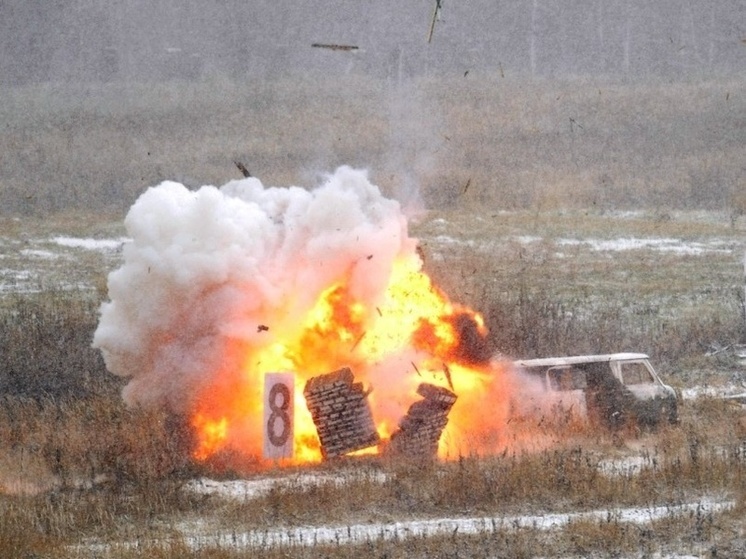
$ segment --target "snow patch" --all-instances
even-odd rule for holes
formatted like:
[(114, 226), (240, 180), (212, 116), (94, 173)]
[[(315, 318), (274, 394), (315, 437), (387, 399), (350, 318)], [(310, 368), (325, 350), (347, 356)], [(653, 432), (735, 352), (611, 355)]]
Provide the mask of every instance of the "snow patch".
[(641, 456), (630, 456), (622, 459), (609, 459), (601, 460), (598, 464), (598, 469), (603, 473), (610, 476), (629, 476), (639, 474), (643, 469), (655, 465), (652, 458)]
[(746, 393), (743, 385), (730, 384), (726, 384), (721, 386), (705, 386), (699, 385), (681, 389), (681, 396), (683, 400), (694, 400), (702, 398), (735, 399), (741, 397), (746, 398)]
[(132, 239), (121, 237), (114, 239), (104, 239), (82, 238), (59, 236), (53, 238), (52, 241), (61, 246), (72, 248), (80, 248), (88, 250), (103, 251), (112, 251), (120, 249), (123, 245)]
[(58, 255), (49, 251), (44, 250), (30, 249), (25, 249), (20, 251), (21, 255), (34, 258), (45, 259), (54, 259), (58, 257)]
[[(731, 509), (735, 506), (735, 501), (704, 497), (701, 501), (676, 505), (667, 505), (618, 509), (601, 509), (579, 512), (535, 514), (525, 515), (443, 518), (420, 520), (407, 520), (385, 523), (372, 523), (345, 525), (328, 525), (259, 529), (240, 532), (233, 530), (206, 534), (204, 522), (183, 523), (176, 528), (181, 535), (175, 540), (193, 550), (217, 548), (232, 549), (284, 546), (310, 546), (330, 544), (342, 545), (384, 540), (401, 540), (414, 537), (424, 538), (447, 534), (488, 534), (503, 530), (533, 529), (540, 530), (549, 530), (562, 528), (572, 522), (584, 521), (599, 522), (605, 521), (635, 524), (645, 524), (657, 520), (691, 514), (715, 514)], [(89, 551), (104, 552), (111, 548), (105, 544), (92, 544), (84, 547)], [(120, 543), (117, 549), (138, 547), (145, 541)], [(153, 541), (153, 545), (169, 546), (173, 541), (165, 539)]]
[(185, 486), (186, 490), (197, 494), (212, 495), (226, 498), (248, 500), (258, 498), (267, 494), (273, 489), (307, 488), (329, 484), (339, 487), (351, 482), (365, 480), (377, 483), (383, 483), (389, 478), (384, 472), (370, 472), (362, 471), (353, 473), (349, 472), (342, 474), (319, 474), (307, 473), (273, 478), (269, 477), (246, 480), (217, 481), (206, 478), (190, 481)]
[(670, 238), (640, 238), (630, 237), (604, 240), (598, 239), (561, 239), (556, 242), (563, 246), (573, 246), (586, 245), (596, 251), (613, 251), (618, 252), (623, 251), (647, 249), (686, 255), (699, 255), (705, 253), (731, 253), (734, 248), (733, 244), (723, 241), (711, 241), (707, 243), (691, 241), (687, 242), (680, 239)]

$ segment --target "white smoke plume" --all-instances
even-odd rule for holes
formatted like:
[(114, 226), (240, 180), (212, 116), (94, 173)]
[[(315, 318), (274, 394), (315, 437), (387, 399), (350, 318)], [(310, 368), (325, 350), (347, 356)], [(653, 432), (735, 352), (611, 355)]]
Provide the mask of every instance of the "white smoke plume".
[(93, 345), (101, 349), (108, 370), (129, 380), (123, 395), (128, 405), (163, 406), (179, 414), (191, 410), (195, 399), (236, 379), (220, 369), (226, 347), (235, 342), (241, 346), (266, 345), (275, 333), (296, 329), (323, 289), (344, 277), (354, 297), (369, 301), (383, 292), (395, 257), (415, 253), (415, 241), (408, 237), (406, 221), (397, 202), (383, 197), (378, 188), (369, 182), (366, 172), (342, 166), (313, 191), (298, 188), (265, 188), (256, 177), (232, 181), (219, 188), (207, 185), (194, 192), (175, 182), (165, 182), (144, 192), (131, 208), (124, 222), (132, 241), (124, 247), (124, 264), (108, 277), (109, 301), (103, 305)]

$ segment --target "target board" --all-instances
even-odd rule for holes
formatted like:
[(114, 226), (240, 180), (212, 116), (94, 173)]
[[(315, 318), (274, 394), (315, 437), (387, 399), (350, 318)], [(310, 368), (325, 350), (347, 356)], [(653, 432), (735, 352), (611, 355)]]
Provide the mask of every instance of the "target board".
[(294, 373), (266, 373), (264, 379), (263, 415), (264, 435), (263, 453), (265, 458), (272, 459), (292, 458), (293, 454), (294, 398)]

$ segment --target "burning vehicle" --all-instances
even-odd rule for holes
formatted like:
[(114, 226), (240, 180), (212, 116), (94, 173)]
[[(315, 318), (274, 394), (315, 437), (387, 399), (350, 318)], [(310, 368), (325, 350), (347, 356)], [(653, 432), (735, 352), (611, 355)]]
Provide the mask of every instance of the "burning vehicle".
[(545, 396), (555, 405), (570, 415), (613, 430), (632, 423), (645, 427), (656, 427), (662, 424), (678, 423), (678, 410), (676, 393), (673, 388), (663, 383), (651, 363), (648, 355), (640, 353), (615, 353), (608, 354), (545, 358), (515, 361), (515, 367), (539, 381)]

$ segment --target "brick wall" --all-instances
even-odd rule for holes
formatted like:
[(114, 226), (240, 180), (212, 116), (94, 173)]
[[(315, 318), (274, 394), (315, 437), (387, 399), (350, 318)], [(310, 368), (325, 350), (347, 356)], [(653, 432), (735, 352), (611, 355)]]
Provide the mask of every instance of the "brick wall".
[(395, 454), (415, 458), (433, 458), (437, 456), (438, 442), (443, 431), (448, 421), (448, 413), (456, 401), (457, 397), (454, 393), (444, 388), (426, 383), (418, 385), (417, 393), (424, 398), (412, 404), (407, 413), (400, 422), (398, 430), (392, 434), (388, 451)]
[(304, 389), (304, 395), (318, 433), (324, 458), (332, 458), (379, 444), (380, 438), (376, 430), (367, 398), (368, 393), (364, 389), (362, 383), (355, 383), (352, 371), (348, 367), (310, 379)]

